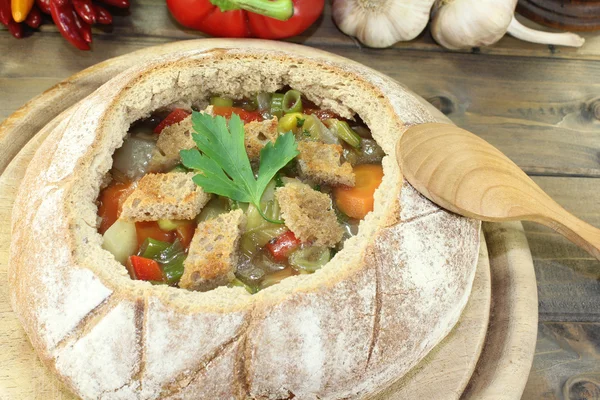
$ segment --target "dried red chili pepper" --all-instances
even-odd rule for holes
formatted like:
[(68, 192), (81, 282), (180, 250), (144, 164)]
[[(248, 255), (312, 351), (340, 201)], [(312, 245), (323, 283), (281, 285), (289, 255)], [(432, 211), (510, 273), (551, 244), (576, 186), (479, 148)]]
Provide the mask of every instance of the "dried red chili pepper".
[(41, 23), (42, 19), (42, 16), (40, 11), (38, 7), (34, 6), (29, 13), (25, 21), (25, 22), (29, 27), (34, 28), (34, 29), (39, 27)]
[(94, 9), (97, 16), (97, 22), (101, 24), (111, 24), (112, 22), (112, 16), (108, 10), (98, 5), (94, 4)]
[(38, 6), (41, 11), (47, 14), (51, 14), (50, 4), (50, 0), (35, 0), (36, 5)]
[(11, 20), (7, 26), (9, 31), (14, 37), (18, 39), (23, 37), (23, 32), (21, 24), (18, 23), (13, 20)]
[(120, 8), (128, 8), (130, 5), (129, 0), (98, 0), (100, 1), (108, 5), (109, 5)]
[(91, 25), (97, 22), (97, 16), (95, 11), (91, 0), (72, 0), (74, 8), (77, 13), (82, 20), (86, 23)]
[(83, 38), (87, 43), (91, 43), (92, 41), (92, 37), (91, 26), (80, 19), (74, 8), (73, 9), (73, 18), (81, 35)]
[(8, 26), (12, 20), (11, 5), (11, 0), (0, 0), (0, 21), (3, 25)]
[(34, 0), (11, 0), (11, 10), (14, 21), (19, 23), (25, 21), (26, 18), (34, 4)]
[(52, 19), (65, 39), (66, 39), (77, 48), (81, 50), (89, 50), (90, 48), (89, 43), (84, 38), (77, 24), (76, 14), (71, 3), (60, 1), (62, 0), (51, 0), (50, 4)]
[[(43, 20), (41, 12), (51, 15), (54, 22), (65, 39), (79, 49), (84, 50), (89, 50), (92, 39), (91, 25), (96, 23), (105, 24), (111, 24), (113, 19), (111, 13), (106, 9), (93, 3), (93, 0), (0, 0), (0, 23), (8, 27), (9, 32), (17, 38), (23, 37), (23, 31), (25, 24), (34, 29), (38, 28)], [(129, 7), (129, 0), (98, 0), (110, 5), (123, 8)], [(22, 19), (24, 24), (16, 21), (14, 16), (15, 12)]]

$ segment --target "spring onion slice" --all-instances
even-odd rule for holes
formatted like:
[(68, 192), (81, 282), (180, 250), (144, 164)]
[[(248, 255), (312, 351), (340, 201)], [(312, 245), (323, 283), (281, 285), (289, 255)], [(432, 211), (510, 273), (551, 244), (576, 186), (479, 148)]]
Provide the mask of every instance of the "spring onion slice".
[(283, 100), (283, 110), (286, 114), (289, 113), (301, 113), (303, 110), (303, 106), (300, 92), (296, 90), (290, 90), (285, 93)]

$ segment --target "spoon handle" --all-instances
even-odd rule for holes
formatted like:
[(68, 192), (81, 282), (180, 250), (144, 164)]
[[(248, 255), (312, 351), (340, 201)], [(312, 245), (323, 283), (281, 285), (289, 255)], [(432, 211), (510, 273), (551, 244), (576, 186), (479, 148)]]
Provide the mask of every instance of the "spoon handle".
[(567, 211), (561, 208), (561, 211), (550, 215), (542, 215), (530, 218), (530, 220), (544, 225), (554, 230), (568, 239), (575, 244), (587, 251), (597, 259), (600, 260), (600, 229), (597, 228), (579, 219)]

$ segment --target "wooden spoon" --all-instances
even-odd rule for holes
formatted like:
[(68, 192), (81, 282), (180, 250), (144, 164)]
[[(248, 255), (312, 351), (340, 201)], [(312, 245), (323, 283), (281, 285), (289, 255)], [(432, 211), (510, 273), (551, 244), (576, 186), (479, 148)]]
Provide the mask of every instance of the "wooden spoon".
[(410, 127), (402, 136), (398, 142), (396, 151), (400, 168), (409, 183), (425, 196), (442, 207), (461, 215), (486, 221), (529, 220), (549, 227), (592, 254), (595, 258), (600, 259), (600, 230), (580, 220), (568, 212), (555, 202), (514, 163), (498, 150), (486, 141), (467, 131), (450, 124), (428, 123)]

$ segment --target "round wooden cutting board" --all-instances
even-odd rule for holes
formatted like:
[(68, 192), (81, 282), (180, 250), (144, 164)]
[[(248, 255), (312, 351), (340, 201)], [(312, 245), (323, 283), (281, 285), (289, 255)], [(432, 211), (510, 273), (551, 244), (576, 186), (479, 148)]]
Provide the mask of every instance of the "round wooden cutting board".
[[(520, 222), (503, 224), (484, 224), (479, 263), (471, 297), (458, 323), (449, 335), (410, 372), (380, 395), (380, 399), (519, 399), (522, 393), (530, 370), (537, 334), (537, 291), (531, 256)], [(176, 43), (145, 49), (101, 63), (69, 78), (29, 102), (0, 125), (0, 217), (4, 222), (0, 228), (0, 399), (70, 399), (75, 398), (38, 359), (9, 304), (6, 274), (10, 239), (10, 217), (13, 200), (26, 168), (33, 155), (45, 138), (39, 131), (44, 125), (56, 123), (54, 118), (115, 75), (130, 66), (170, 52), (202, 47), (231, 47), (234, 42), (229, 40), (207, 39)], [(335, 58), (332, 54), (306, 48), (308, 53)], [(277, 42), (269, 42), (268, 46), (277, 46)]]

